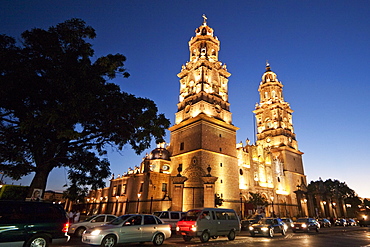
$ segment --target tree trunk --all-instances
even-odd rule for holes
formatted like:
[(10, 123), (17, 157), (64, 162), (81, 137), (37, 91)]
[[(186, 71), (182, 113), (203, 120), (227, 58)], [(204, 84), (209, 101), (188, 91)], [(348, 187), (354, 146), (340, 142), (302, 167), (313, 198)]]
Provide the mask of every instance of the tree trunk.
[[(36, 200), (36, 201), (41, 200), (45, 191), (48, 177), (52, 169), (49, 168), (49, 165), (45, 164), (41, 166), (43, 167), (41, 168), (37, 168), (33, 179), (32, 180), (29, 191), (27, 195), (27, 199)], [(35, 198), (34, 195), (35, 191), (36, 191), (38, 190), (41, 192), (39, 196), (39, 198)], [(37, 165), (37, 167), (40, 167), (40, 165)]]

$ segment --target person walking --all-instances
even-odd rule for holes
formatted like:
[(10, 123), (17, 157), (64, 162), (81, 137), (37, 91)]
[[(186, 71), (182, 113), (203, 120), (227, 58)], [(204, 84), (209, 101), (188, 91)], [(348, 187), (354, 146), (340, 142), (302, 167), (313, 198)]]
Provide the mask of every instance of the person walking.
[(80, 218), (80, 212), (81, 211), (77, 210), (74, 215), (74, 219), (73, 217), (74, 223), (75, 223), (79, 222)]
[(68, 214), (69, 222), (70, 224), (74, 223), (74, 213), (71, 209), (71, 212), (70, 210)]

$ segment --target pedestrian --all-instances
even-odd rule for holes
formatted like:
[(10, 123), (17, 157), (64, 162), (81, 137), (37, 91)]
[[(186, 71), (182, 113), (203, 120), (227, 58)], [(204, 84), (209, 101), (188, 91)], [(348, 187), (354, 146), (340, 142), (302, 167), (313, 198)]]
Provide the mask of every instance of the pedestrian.
[(74, 215), (74, 219), (73, 217), (74, 223), (75, 223), (79, 222), (80, 216), (80, 212), (81, 211), (77, 210)]
[(69, 222), (70, 223), (74, 223), (74, 213), (71, 209), (71, 212), (70, 210), (68, 214)]

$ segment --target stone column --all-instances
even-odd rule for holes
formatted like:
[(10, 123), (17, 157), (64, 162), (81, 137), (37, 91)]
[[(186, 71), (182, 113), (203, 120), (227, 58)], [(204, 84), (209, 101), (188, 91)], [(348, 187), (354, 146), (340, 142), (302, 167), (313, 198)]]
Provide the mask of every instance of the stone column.
[(187, 177), (181, 176), (179, 173), (177, 176), (173, 176), (172, 179), (173, 186), (172, 195), (172, 205), (171, 210), (174, 211), (183, 211), (183, 197), (184, 187), (184, 183), (187, 179)]
[(210, 176), (206, 175), (208, 176), (203, 176), (202, 179), (204, 183), (204, 194), (203, 207), (211, 207), (211, 208), (215, 207), (215, 181), (219, 178)]

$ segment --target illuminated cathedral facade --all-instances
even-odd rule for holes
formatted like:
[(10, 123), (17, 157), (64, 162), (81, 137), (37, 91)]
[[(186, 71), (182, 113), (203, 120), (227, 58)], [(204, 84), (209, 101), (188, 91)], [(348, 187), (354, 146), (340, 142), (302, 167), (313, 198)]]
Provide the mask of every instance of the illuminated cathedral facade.
[(178, 76), (180, 80), (180, 88), (175, 123), (170, 128), (170, 144), (162, 143), (143, 159), (141, 164), (111, 179), (109, 187), (91, 192), (87, 197), (88, 213), (106, 212), (120, 215), (126, 213), (164, 211), (186, 211), (193, 208), (208, 207), (217, 207), (234, 208), (243, 218), (256, 210), (249, 202), (250, 192), (257, 193), (268, 202), (268, 206), (257, 208), (267, 215), (287, 216), (308, 215), (307, 207), (300, 191), (306, 187), (306, 177), (304, 173), (302, 158), (303, 153), (299, 150), (293, 126), (292, 110), (283, 95), (283, 85), (267, 63), (258, 89), (260, 98), (254, 109), (256, 125), (256, 142), (236, 143), (236, 133), (239, 128), (233, 125), (228, 94), (229, 73), (225, 64), (219, 61), (220, 42), (204, 16), (204, 21), (195, 31), (195, 35), (189, 42), (190, 61), (183, 65)]

